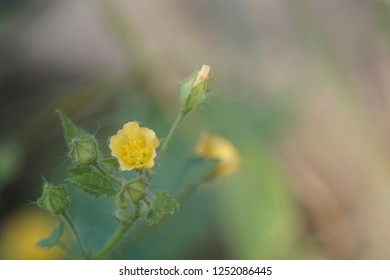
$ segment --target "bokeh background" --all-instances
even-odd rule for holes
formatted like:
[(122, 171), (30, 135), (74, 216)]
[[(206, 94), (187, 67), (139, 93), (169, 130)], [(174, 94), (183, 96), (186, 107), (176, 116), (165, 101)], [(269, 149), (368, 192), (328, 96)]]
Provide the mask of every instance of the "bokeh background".
[[(40, 225), (43, 212), (32, 208), (40, 192), (43, 177), (56, 184), (63, 183), (67, 165), (65, 143), (55, 109), (62, 109), (79, 125), (96, 134), (108, 154), (107, 139), (127, 121), (138, 120), (144, 126), (153, 128), (161, 138), (166, 134), (178, 110), (177, 83), (204, 63), (212, 66), (212, 94), (206, 104), (187, 118), (171, 147), (154, 187), (175, 192), (173, 181), (181, 174), (180, 165), (193, 150), (200, 132), (205, 131), (219, 134), (233, 141), (242, 156), (242, 165), (239, 172), (202, 187), (165, 226), (135, 244), (121, 257), (132, 259), (390, 259), (390, 1), (384, 0), (240, 0), (154, 1), (104, 0), (0, 1), (0, 258), (46, 258), (30, 248), (46, 227)], [(105, 199), (89, 199), (77, 190), (72, 190), (72, 214), (87, 245), (101, 244), (115, 227)]]

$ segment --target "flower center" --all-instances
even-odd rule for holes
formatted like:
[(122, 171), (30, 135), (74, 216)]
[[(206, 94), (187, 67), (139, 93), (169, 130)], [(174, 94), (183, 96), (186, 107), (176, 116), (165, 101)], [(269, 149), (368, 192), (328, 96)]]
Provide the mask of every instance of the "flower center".
[(143, 137), (141, 138), (137, 138), (129, 139), (128, 143), (124, 145), (124, 150), (125, 152), (124, 159), (129, 165), (133, 165), (137, 166), (142, 165), (149, 161), (152, 156), (152, 148), (148, 146), (144, 138)]

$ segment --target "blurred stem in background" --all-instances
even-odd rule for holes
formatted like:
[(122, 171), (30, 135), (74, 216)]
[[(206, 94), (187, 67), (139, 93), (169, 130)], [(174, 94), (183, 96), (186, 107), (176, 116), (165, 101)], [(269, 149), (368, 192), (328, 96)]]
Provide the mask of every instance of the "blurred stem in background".
[(315, 60), (315, 66), (318, 66), (327, 77), (330, 84), (336, 86), (335, 90), (331, 90), (336, 99), (344, 110), (341, 111), (346, 114), (347, 128), (351, 130), (350, 133), (356, 135), (355, 137), (362, 140), (368, 152), (362, 154), (364, 161), (368, 163), (366, 168), (375, 174), (375, 184), (381, 185), (390, 183), (390, 178), (387, 174), (386, 166), (390, 166), (390, 159), (384, 157), (386, 148), (372, 124), (372, 118), (370, 117), (366, 103), (362, 99), (356, 86), (353, 82), (341, 56), (333, 44), (327, 33), (319, 21), (312, 13), (306, 0), (282, 0), (288, 14), (295, 28), (296, 33), (303, 43), (307, 50), (309, 50)]
[(306, 0), (281, 0), (298, 36), (306, 49), (312, 54), (316, 63), (329, 78), (329, 81), (335, 84), (339, 89), (336, 96), (342, 104), (356, 115), (361, 116), (365, 110), (364, 105), (359, 97), (356, 93), (356, 89), (343, 62), (342, 58), (333, 44), (323, 27), (320, 23), (318, 18), (313, 15)]
[[(132, 20), (114, 1), (106, 0), (100, 0), (96, 2), (96, 10), (105, 17), (105, 22), (108, 28), (114, 36), (127, 62), (127, 68), (124, 74), (124, 77), (131, 77), (131, 82), (140, 87), (148, 93), (149, 101), (154, 103), (157, 107), (162, 101), (155, 95), (157, 92), (161, 92), (161, 88), (158, 88), (159, 78), (158, 64), (150, 59), (147, 45), (142, 34), (136, 29)], [(134, 87), (134, 84), (130, 86)]]
[(379, 28), (382, 32), (386, 39), (388, 50), (390, 53), (390, 1), (386, 0), (375, 0), (377, 1), (373, 1), (373, 3), (375, 11), (375, 18), (377, 22)]

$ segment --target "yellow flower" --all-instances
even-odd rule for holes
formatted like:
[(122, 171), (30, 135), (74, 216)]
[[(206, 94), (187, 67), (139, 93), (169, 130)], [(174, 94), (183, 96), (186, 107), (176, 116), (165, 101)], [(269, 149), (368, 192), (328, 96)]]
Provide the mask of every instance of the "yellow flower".
[(56, 220), (51, 216), (43, 212), (33, 208), (27, 208), (25, 209), (19, 210), (8, 216), (2, 225), (2, 230), (0, 233), (0, 259), (9, 259), (14, 260), (18, 259), (22, 260), (37, 259), (35, 260), (54, 259), (63, 259), (64, 255), (60, 249), (56, 246), (49, 249), (43, 249), (36, 246), (37, 242), (47, 237), (50, 233), (56, 224)]
[(220, 175), (232, 173), (238, 170), (241, 162), (240, 156), (238, 152), (231, 142), (226, 139), (216, 135), (205, 133), (203, 133), (198, 141), (195, 152), (199, 157), (216, 159), (220, 160), (215, 169), (215, 173)]
[(147, 128), (139, 127), (138, 122), (127, 122), (117, 134), (111, 137), (109, 146), (111, 150), (111, 155), (118, 159), (121, 170), (144, 169), (151, 169), (154, 165), (154, 158), (156, 157), (156, 153), (155, 149), (159, 146), (160, 143), (153, 130)]

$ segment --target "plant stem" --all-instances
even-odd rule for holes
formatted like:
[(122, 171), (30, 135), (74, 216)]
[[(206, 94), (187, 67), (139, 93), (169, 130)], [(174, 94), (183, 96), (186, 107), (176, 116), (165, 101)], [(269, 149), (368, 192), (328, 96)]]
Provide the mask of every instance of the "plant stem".
[(67, 225), (71, 231), (80, 248), (81, 251), (85, 259), (89, 259), (90, 258), (88, 253), (84, 246), (79, 234), (75, 226), (67, 212), (64, 212), (61, 216), (64, 221)]
[(132, 219), (127, 223), (121, 223), (120, 226), (110, 239), (95, 256), (94, 259), (102, 259), (113, 247), (117, 245), (117, 244), (123, 237), (139, 217), (139, 210), (138, 208)]
[(173, 137), (177, 130), (177, 129), (187, 113), (182, 110), (181, 110), (177, 116), (162, 146), (161, 150), (161, 154), (163, 154), (166, 150)]
[(195, 182), (187, 186), (181, 194), (179, 195), (178, 200), (179, 204), (181, 205), (185, 203), (199, 186), (211, 180), (215, 177), (215, 174), (214, 169), (208, 173)]
[(105, 245), (96, 255), (94, 259), (100, 259), (104, 257), (119, 241), (124, 235), (127, 231), (129, 227), (127, 225), (121, 224), (121, 225), (114, 235), (111, 238)]
[(120, 248), (113, 253), (113, 257), (115, 258), (119, 258), (123, 253), (135, 243), (143, 237), (149, 233), (154, 231), (159, 228), (164, 220), (164, 217), (162, 222), (152, 225), (145, 225), (136, 230), (134, 234), (130, 238), (126, 239)]

